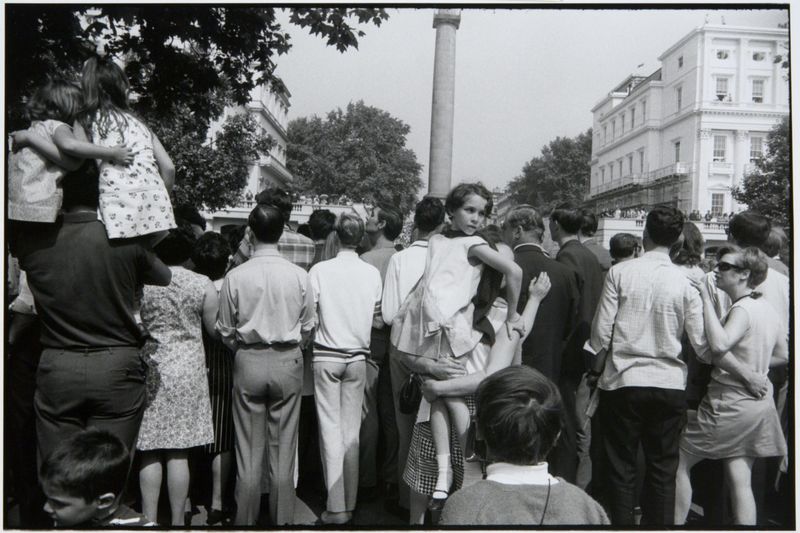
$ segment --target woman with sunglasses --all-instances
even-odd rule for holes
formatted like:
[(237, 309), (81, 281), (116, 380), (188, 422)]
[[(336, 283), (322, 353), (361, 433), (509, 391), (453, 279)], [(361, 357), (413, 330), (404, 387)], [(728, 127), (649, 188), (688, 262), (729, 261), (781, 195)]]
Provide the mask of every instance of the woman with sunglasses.
[(700, 293), (703, 303), (705, 328), (714, 367), (707, 393), (699, 405), (696, 418), (689, 420), (681, 439), (679, 464), (676, 481), (676, 501), (675, 524), (684, 524), (690, 507), (692, 490), (689, 474), (692, 467), (702, 459), (721, 459), (728, 477), (735, 525), (756, 525), (756, 509), (751, 484), (752, 465), (756, 458), (786, 455), (786, 447), (767, 374), (770, 366), (788, 363), (788, 346), (781, 322), (773, 307), (752, 289), (763, 282), (767, 273), (766, 255), (752, 246), (741, 251), (730, 246), (720, 250), (714, 273), (717, 287), (729, 295), (733, 303), (722, 321), (718, 319), (706, 284), (698, 280), (693, 283)]

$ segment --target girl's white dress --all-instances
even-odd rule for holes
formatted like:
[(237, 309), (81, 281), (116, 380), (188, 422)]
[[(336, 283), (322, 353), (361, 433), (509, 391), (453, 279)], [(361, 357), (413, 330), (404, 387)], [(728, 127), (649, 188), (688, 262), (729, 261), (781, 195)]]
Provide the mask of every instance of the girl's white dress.
[[(65, 170), (48, 160), (33, 148), (27, 147), (8, 155), (8, 184), (7, 213), (10, 220), (51, 223), (55, 221), (61, 207), (63, 196), (61, 181), (65, 174)], [(61, 126), (69, 126), (57, 120), (48, 119), (43, 121), (33, 121), (27, 131), (52, 141), (56, 129)]]
[(474, 307), (472, 300), (476, 293), (483, 269), (483, 263), (471, 264), (468, 255), (471, 247), (489, 244), (480, 236), (447, 237), (436, 234), (429, 242), (425, 272), (394, 318), (391, 334), (391, 342), (398, 350), (411, 354), (435, 359), (449, 355), (459, 357), (472, 351), (481, 339), (482, 333), (473, 328)]
[(113, 147), (121, 144), (130, 147), (134, 153), (134, 162), (128, 166), (116, 165), (107, 161), (99, 161), (99, 212), (109, 238), (130, 238), (165, 231), (176, 227), (170, 198), (155, 160), (152, 133), (144, 123), (129, 113), (111, 113), (107, 121), (112, 125), (102, 133), (96, 120), (92, 125), (92, 143), (106, 147)]

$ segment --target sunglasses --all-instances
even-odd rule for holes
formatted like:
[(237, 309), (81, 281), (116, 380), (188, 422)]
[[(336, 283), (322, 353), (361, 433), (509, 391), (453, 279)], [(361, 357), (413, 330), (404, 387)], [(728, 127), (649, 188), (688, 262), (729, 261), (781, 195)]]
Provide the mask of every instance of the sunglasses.
[(728, 271), (732, 269), (738, 271), (744, 270), (744, 268), (730, 263), (721, 261), (717, 263), (716, 267), (720, 272), (724, 272)]

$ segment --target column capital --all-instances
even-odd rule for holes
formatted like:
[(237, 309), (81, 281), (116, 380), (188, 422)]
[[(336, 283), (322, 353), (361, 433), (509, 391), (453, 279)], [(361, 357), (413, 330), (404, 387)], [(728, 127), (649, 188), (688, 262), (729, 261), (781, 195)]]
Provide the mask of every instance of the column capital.
[(437, 28), (440, 24), (451, 24), (457, 29), (459, 29), (461, 17), (460, 16), (460, 9), (439, 9), (434, 15), (433, 24), (433, 28)]
[(737, 141), (741, 141), (747, 139), (749, 136), (749, 131), (745, 130), (736, 130), (735, 134), (736, 138)]
[(711, 136), (711, 130), (709, 129), (698, 129), (697, 132), (697, 138), (702, 140), (706, 140), (710, 138)]

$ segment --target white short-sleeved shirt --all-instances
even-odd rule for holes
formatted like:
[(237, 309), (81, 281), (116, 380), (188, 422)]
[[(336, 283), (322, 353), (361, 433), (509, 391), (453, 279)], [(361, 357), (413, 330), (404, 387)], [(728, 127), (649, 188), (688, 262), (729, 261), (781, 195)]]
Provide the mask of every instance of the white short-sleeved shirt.
[(309, 272), (310, 281), (318, 311), (318, 327), (314, 343), (327, 347), (343, 351), (369, 349), (372, 323), (375, 312), (379, 312), (382, 293), (382, 283), (379, 271), (374, 267), (361, 260), (354, 250), (342, 250), (332, 259), (315, 264)]

